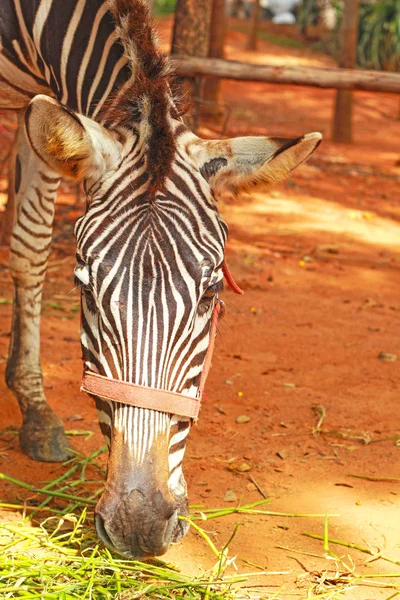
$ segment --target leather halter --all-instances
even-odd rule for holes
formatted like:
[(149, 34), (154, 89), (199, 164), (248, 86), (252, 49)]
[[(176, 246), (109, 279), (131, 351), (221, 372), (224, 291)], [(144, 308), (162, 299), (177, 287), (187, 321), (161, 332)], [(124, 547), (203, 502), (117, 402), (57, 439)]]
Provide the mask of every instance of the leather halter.
[[(98, 396), (104, 399), (138, 407), (172, 414), (197, 420), (205, 384), (211, 364), (218, 320), (221, 309), (221, 301), (217, 298), (212, 315), (210, 333), (210, 339), (201, 375), (197, 394), (195, 398), (180, 393), (143, 386), (132, 383), (105, 377), (90, 371), (84, 371), (80, 390), (94, 396)], [(222, 270), (228, 284), (235, 293), (242, 294), (244, 293), (235, 282), (224, 259)]]

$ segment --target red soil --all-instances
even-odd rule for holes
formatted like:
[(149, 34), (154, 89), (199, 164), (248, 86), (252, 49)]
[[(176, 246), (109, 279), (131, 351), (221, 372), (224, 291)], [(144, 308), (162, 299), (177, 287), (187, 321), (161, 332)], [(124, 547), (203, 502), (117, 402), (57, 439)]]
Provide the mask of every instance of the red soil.
[[(192, 503), (213, 507), (228, 506), (223, 495), (232, 488), (243, 505), (262, 498), (249, 480), (250, 475), (273, 501), (268, 509), (281, 512), (337, 514), (329, 519), (330, 537), (364, 546), (400, 561), (400, 488), (397, 482), (375, 482), (352, 478), (349, 474), (391, 478), (399, 477), (399, 449), (394, 440), (400, 436), (399, 397), (400, 329), (399, 270), (400, 266), (399, 143), (398, 97), (383, 94), (355, 93), (354, 144), (345, 147), (329, 142), (334, 93), (311, 88), (223, 82), (223, 98), (233, 111), (228, 127), (228, 135), (259, 133), (290, 137), (319, 129), (326, 138), (312, 159), (270, 194), (256, 194), (240, 199), (224, 199), (220, 208), (230, 228), (227, 256), (231, 270), (246, 293), (241, 298), (226, 290), (227, 315), (220, 330), (199, 425), (193, 429), (188, 442), (185, 471)], [(43, 312), (42, 357), (46, 394), (51, 405), (64, 420), (78, 413), (84, 420), (65, 424), (68, 429), (94, 430), (93, 438), (72, 437), (73, 446), (87, 453), (102, 444), (92, 403), (78, 391), (80, 374), (79, 313), (70, 310), (79, 303), (73, 287), (73, 224), (82, 209), (73, 192), (60, 195), (53, 257), (45, 290), (45, 302), (60, 304), (61, 310), (45, 304)], [(301, 518), (240, 516), (242, 526), (230, 549), (240, 571), (257, 571), (241, 559), (287, 574), (260, 577), (258, 582), (267, 585), (262, 597), (307, 598), (306, 588), (314, 586), (321, 572), (335, 571), (335, 562), (324, 559), (322, 542), (302, 536), (307, 531), (322, 535), (324, 518)], [(16, 439), (7, 433), (0, 436), (0, 470), (31, 483), (56, 477), (62, 466), (33, 463), (20, 452)], [(311, 52), (285, 49), (262, 42), (258, 54), (244, 53), (244, 34), (229, 35), (228, 57), (245, 60), (290, 62), (305, 64), (330, 64), (329, 59)], [(207, 568), (214, 562), (202, 540), (192, 532), (166, 556), (187, 569)], [(351, 555), (360, 573), (400, 573), (399, 566), (379, 560), (362, 566), (368, 555), (338, 546), (331, 546), (338, 556)], [(19, 424), (20, 416), (13, 396), (2, 383), (0, 429)], [(0, 370), (4, 371), (9, 338), (11, 305), (0, 304)], [(227, 541), (237, 516), (204, 524), (219, 547)], [(369, 600), (390, 597), (390, 590), (367, 587), (349, 591), (343, 598)], [(8, 250), (2, 249), (1, 297), (12, 299), (12, 287), (6, 267)], [(327, 413), (320, 434), (313, 431), (319, 417), (314, 406), (323, 406)], [(13, 486), (1, 484), (0, 497), (12, 500), (19, 494)], [(381, 351), (399, 355), (397, 362), (384, 362), (377, 357)], [(229, 468), (231, 462), (250, 465), (251, 471), (240, 473)], [(241, 425), (235, 422), (238, 415), (248, 415), (252, 421)], [(276, 546), (283, 546), (310, 554), (298, 554)], [(169, 22), (162, 22), (162, 34), (167, 34)]]

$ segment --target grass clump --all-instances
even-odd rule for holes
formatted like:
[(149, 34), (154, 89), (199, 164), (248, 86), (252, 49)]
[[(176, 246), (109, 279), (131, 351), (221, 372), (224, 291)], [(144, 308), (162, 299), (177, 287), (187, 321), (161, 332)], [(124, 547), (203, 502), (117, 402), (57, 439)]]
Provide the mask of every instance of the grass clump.
[(231, 588), (233, 584), (243, 581), (243, 577), (223, 578), (213, 581), (206, 577), (191, 578), (158, 561), (153, 564), (127, 560), (120, 557), (113, 556), (107, 548), (100, 548), (96, 541), (94, 532), (86, 521), (86, 508), (78, 518), (75, 514), (62, 517), (50, 517), (37, 527), (22, 520), (0, 524), (0, 538), (2, 545), (2, 551), (0, 557), (0, 598), (14, 598), (54, 600), (66, 600), (91, 598), (100, 600), (137, 598), (144, 595), (150, 598), (203, 598), (206, 588), (210, 599), (231, 598), (232, 594)]
[[(196, 526), (216, 554), (218, 562), (210, 575), (193, 577), (180, 573), (178, 569), (159, 560), (148, 562), (132, 561), (116, 555), (100, 545), (97, 539), (93, 523), (93, 510), (104, 484), (104, 469), (95, 459), (107, 448), (102, 448), (87, 457), (76, 453), (63, 475), (42, 486), (34, 486), (2, 474), (0, 478), (33, 494), (23, 504), (0, 503), (2, 510), (0, 522), (0, 599), (11, 598), (53, 600), (109, 600), (113, 599), (126, 600), (142, 597), (154, 599), (177, 598), (196, 600), (206, 596), (212, 600), (229, 600), (234, 595), (234, 585), (246, 580), (246, 576), (225, 577), (224, 573), (228, 562), (228, 545), (218, 551), (205, 532)], [(94, 478), (88, 480), (87, 473), (89, 468)], [(21, 513), (3, 511), (17, 508)]]

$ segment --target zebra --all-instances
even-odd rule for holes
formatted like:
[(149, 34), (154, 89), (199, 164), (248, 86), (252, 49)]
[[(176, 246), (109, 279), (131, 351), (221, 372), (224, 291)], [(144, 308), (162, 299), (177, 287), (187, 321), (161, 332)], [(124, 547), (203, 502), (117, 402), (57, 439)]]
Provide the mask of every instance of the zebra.
[(81, 293), (81, 341), (84, 369), (83, 387), (95, 400), (101, 429), (109, 446), (106, 487), (95, 509), (95, 523), (99, 538), (111, 548), (131, 559), (162, 555), (187, 532), (188, 523), (180, 517), (188, 514), (187, 490), (182, 468), (186, 439), (197, 412), (219, 316), (225, 311), (219, 297), (223, 284), (227, 226), (218, 211), (217, 198), (224, 192), (242, 193), (283, 179), (291, 170), (310, 156), (322, 138), (315, 132), (293, 139), (246, 137), (224, 140), (202, 140), (191, 132), (182, 121), (183, 107), (175, 86), (170, 60), (159, 51), (146, 0), (2, 0), (0, 8), (0, 108), (17, 109), (19, 126), (10, 173), (10, 195), (14, 197), (15, 209), (10, 252), (10, 270), (15, 286), (11, 341), (5, 381), (16, 397), (24, 419), (19, 435), (21, 449), (35, 461), (64, 461), (71, 453), (61, 422), (46, 402), (42, 385), (39, 337), (41, 295), (51, 243), (55, 201), (61, 176), (83, 182), (87, 208), (76, 224), (76, 281)]

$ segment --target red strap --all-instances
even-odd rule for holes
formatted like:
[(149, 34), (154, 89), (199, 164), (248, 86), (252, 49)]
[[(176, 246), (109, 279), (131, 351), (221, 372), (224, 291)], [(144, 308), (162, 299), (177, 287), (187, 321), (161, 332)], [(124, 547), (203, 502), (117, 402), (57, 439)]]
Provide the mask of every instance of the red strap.
[(232, 275), (229, 269), (225, 259), (224, 260), (222, 270), (225, 277), (230, 288), (237, 294), (244, 294), (244, 291), (238, 286), (234, 280)]
[(198, 390), (198, 394), (200, 398), (202, 397), (205, 384), (211, 365), (212, 358), (217, 330), (217, 326), (219, 314), (221, 309), (221, 305), (219, 300), (217, 299), (213, 312), (211, 325), (210, 332), (210, 336), (208, 349), (206, 355), (205, 360), (202, 371)]

